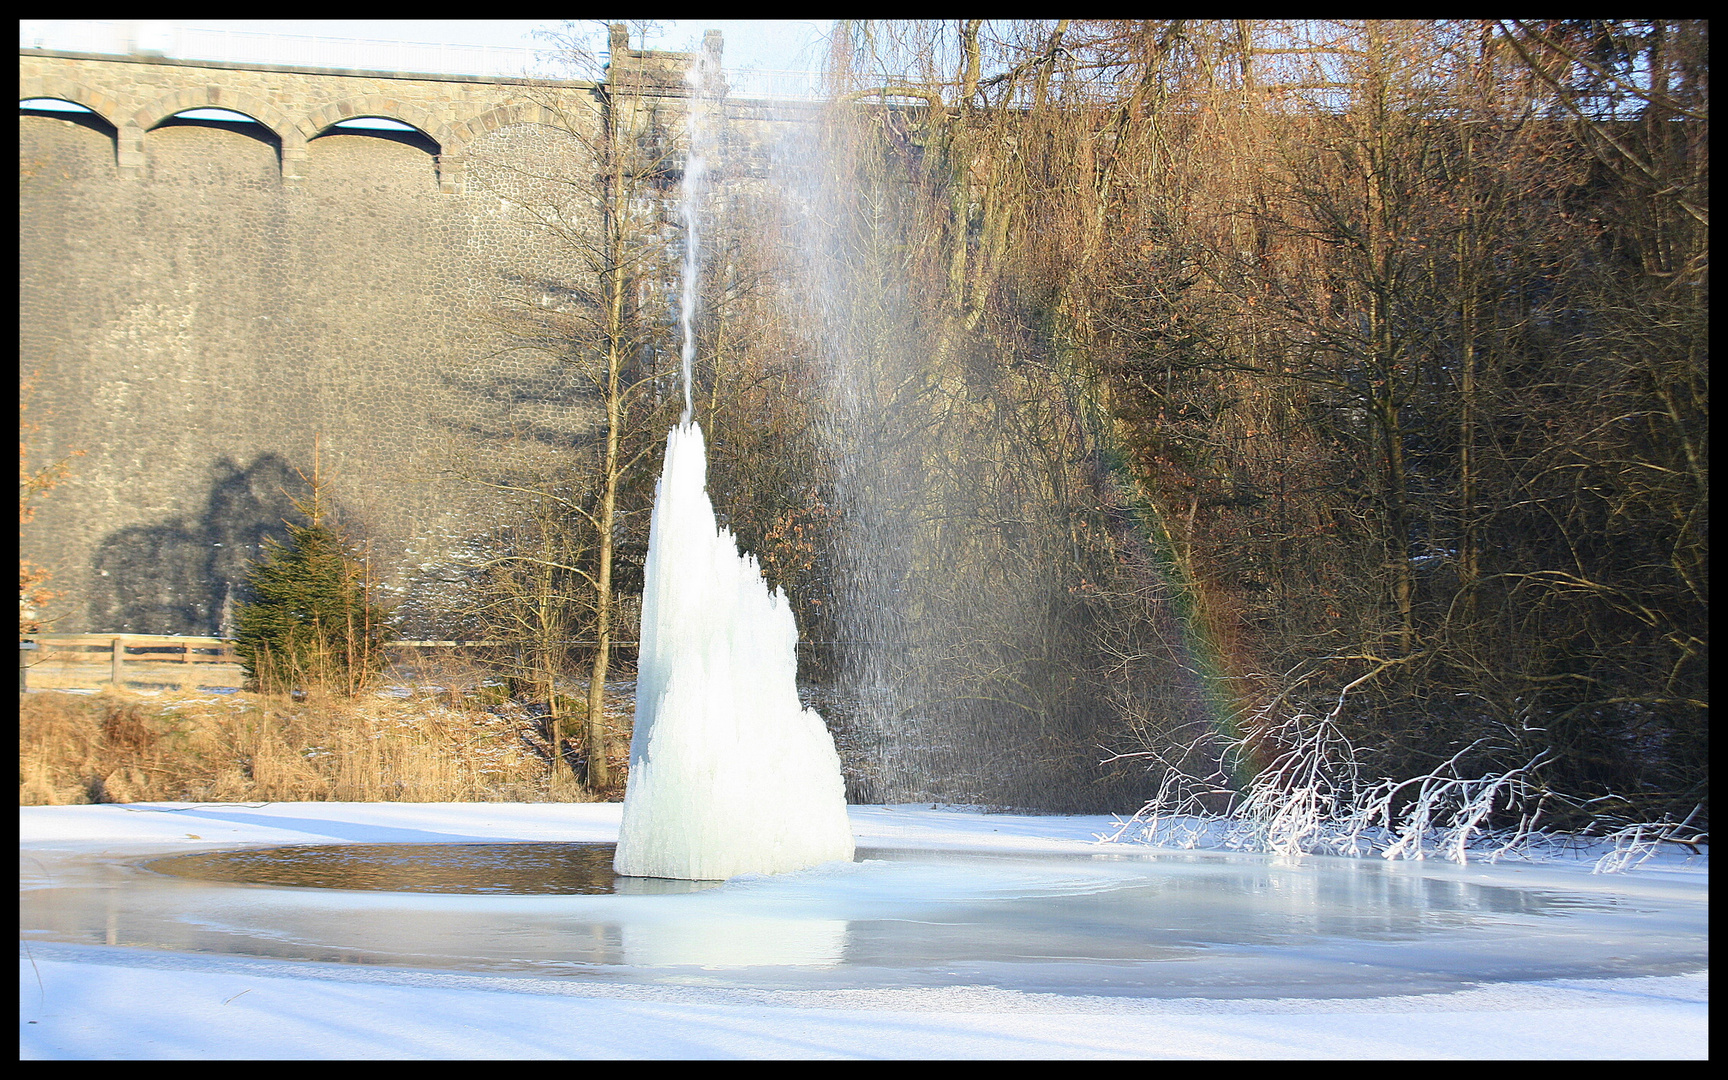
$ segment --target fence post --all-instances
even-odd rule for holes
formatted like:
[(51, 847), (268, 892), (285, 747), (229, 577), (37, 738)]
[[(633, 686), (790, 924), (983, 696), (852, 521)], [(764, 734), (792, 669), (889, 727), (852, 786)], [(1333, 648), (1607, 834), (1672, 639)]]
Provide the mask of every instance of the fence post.
[(123, 688), (122, 669), (124, 658), (124, 639), (120, 637), (115, 637), (112, 642), (111, 673), (111, 682), (117, 690)]
[(26, 652), (40, 649), (38, 643), (31, 641), (21, 641), (20, 645), (19, 684), (20, 693), (27, 692), (27, 677), (28, 665)]

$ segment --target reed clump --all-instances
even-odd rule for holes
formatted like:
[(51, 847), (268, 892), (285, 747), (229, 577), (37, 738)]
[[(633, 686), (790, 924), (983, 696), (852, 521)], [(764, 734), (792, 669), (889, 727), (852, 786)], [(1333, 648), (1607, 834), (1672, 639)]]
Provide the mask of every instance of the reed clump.
[(20, 805), (180, 801), (219, 802), (244, 801), (594, 801), (615, 793), (594, 793), (577, 784), (554, 784), (540, 718), (514, 701), (484, 705), (464, 694), (417, 692), (406, 696), (322, 694), (143, 695), (109, 690), (93, 696), (51, 692), (21, 694), (19, 754)]

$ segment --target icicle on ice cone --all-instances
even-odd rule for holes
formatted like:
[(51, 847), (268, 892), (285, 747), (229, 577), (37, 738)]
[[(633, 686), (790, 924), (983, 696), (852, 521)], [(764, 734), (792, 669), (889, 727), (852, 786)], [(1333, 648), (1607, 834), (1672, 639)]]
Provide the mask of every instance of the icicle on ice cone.
[(739, 553), (730, 531), (719, 529), (705, 487), (705, 445), (700, 426), (688, 421), (671, 430), (653, 511), (642, 611), (635, 722), (615, 870), (622, 875), (721, 880), (741, 873), (780, 873), (854, 856), (838, 754), (820, 715), (802, 706), (795, 687), (797, 627), (783, 591), (769, 592), (753, 556)]

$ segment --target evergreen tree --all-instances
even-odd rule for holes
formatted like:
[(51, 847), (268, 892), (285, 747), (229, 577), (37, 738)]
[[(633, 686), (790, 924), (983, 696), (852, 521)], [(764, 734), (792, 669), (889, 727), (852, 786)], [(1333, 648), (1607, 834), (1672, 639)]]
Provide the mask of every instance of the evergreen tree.
[(386, 662), (384, 648), (393, 635), (389, 611), (377, 600), (363, 561), (350, 542), (324, 521), (321, 486), (315, 475), (311, 505), (296, 503), (308, 524), (288, 523), (289, 543), (266, 539), (266, 552), (247, 574), (246, 585), (252, 599), (237, 605), (235, 645), (250, 683), (265, 693), (313, 686), (351, 694), (364, 687)]

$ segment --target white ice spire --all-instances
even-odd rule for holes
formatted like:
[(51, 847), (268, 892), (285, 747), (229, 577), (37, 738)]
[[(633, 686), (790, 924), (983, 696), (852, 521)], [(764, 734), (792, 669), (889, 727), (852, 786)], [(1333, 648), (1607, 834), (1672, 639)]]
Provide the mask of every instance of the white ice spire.
[(686, 422), (671, 431), (654, 504), (643, 600), (634, 733), (615, 869), (622, 875), (718, 880), (744, 873), (780, 873), (854, 856), (840, 762), (822, 717), (801, 705), (796, 686), (797, 625), (783, 591), (769, 591), (753, 555), (739, 553), (731, 532), (718, 528), (705, 485), (705, 446), (700, 426)]

